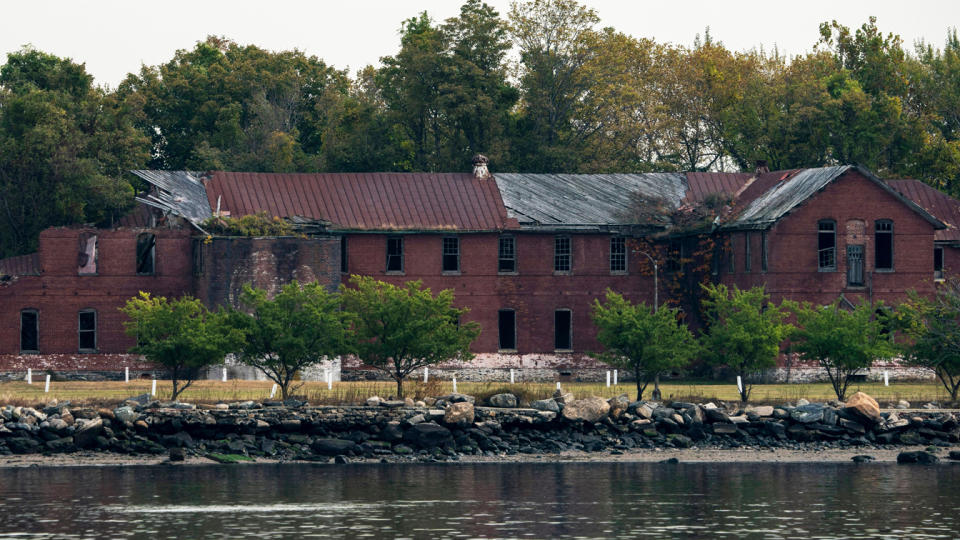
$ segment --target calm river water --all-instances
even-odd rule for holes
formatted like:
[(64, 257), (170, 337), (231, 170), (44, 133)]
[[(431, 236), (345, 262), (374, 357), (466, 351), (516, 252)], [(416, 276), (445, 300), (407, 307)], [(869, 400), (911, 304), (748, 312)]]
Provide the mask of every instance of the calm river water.
[(891, 464), (689, 464), (614, 463), (512, 464), (300, 465), (179, 466), (0, 469), (0, 537), (35, 538), (285, 538), (314, 537), (375, 538), (509, 538), (765, 537), (774, 538), (960, 537), (960, 466), (899, 466)]

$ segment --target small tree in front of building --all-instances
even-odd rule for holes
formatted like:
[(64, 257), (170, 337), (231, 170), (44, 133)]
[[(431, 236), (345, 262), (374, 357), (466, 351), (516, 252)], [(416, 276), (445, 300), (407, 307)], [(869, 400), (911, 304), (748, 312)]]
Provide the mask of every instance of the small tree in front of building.
[(210, 312), (199, 300), (188, 295), (172, 300), (162, 297), (154, 297), (146, 292), (140, 292), (139, 296), (129, 299), (124, 307), (119, 309), (130, 319), (124, 322), (124, 329), (126, 334), (137, 339), (137, 345), (129, 350), (169, 370), (172, 380), (172, 399), (176, 400), (180, 394), (190, 386), (204, 368), (221, 361), (243, 338), (243, 334), (229, 325), (227, 313), (222, 311)]
[(293, 389), (291, 385), (302, 369), (326, 359), (349, 353), (349, 330), (346, 314), (340, 310), (340, 301), (337, 294), (329, 292), (317, 282), (302, 284), (294, 281), (285, 285), (271, 298), (265, 290), (245, 285), (239, 299), (242, 310), (233, 310), (232, 315), (233, 325), (246, 335), (238, 352), (240, 361), (257, 369), (280, 387), (282, 399), (287, 399)]
[(792, 328), (789, 336), (791, 340), (791, 351), (798, 353), (801, 359), (816, 363), (826, 371), (838, 400), (844, 401), (852, 378), (875, 361), (890, 358), (896, 355), (896, 348), (891, 340), (891, 335), (876, 314), (881, 305), (872, 305), (867, 302), (861, 302), (850, 310), (842, 308), (839, 300), (829, 305), (819, 306), (806, 302), (802, 304), (791, 303), (789, 308), (796, 315), (796, 327)]
[(702, 285), (706, 295), (702, 302), (707, 325), (706, 333), (700, 339), (706, 359), (714, 365), (728, 367), (741, 379), (742, 385), (739, 390), (741, 401), (746, 403), (752, 390), (755, 378), (765, 370), (774, 368), (780, 352), (780, 346), (791, 326), (785, 322), (786, 313), (783, 307), (772, 304), (762, 287), (754, 287), (748, 290), (742, 290), (735, 286), (731, 289), (721, 284)]
[(403, 398), (403, 380), (417, 369), (454, 359), (467, 360), (473, 357), (469, 347), (479, 334), (480, 328), (476, 322), (461, 323), (459, 318), (469, 310), (453, 307), (454, 294), (451, 290), (443, 290), (435, 295), (419, 281), (408, 282), (401, 287), (366, 277), (353, 275), (349, 287), (341, 285), (342, 306), (351, 318), (355, 339), (355, 353), (364, 363), (389, 375), (397, 384), (397, 396)]
[(606, 348), (599, 356), (606, 363), (632, 372), (635, 376), (637, 391), (637, 400), (641, 400), (646, 387), (654, 377), (666, 371), (683, 368), (695, 357), (699, 349), (695, 338), (685, 324), (678, 324), (678, 309), (664, 307), (656, 310), (643, 303), (634, 304), (608, 288), (604, 302), (594, 299), (592, 318), (598, 329), (597, 340)]
[(907, 341), (903, 349), (905, 359), (909, 365), (933, 370), (944, 387), (950, 395), (953, 402), (960, 400), (960, 280), (953, 278), (939, 285), (936, 296), (932, 299), (921, 297), (915, 291), (911, 291), (909, 300), (898, 307), (897, 314), (898, 326)]

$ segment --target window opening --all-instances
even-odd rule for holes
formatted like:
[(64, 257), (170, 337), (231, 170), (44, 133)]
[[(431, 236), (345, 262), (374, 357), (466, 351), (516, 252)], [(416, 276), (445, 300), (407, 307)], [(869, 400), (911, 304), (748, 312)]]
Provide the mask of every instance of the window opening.
[(78, 273), (82, 275), (89, 274), (97, 274), (97, 236), (89, 233), (82, 233), (79, 237)]
[(97, 315), (95, 310), (84, 310), (79, 312), (78, 322), (79, 348), (80, 352), (95, 352), (97, 345)]
[(627, 271), (627, 260), (626, 239), (623, 237), (612, 237), (610, 240), (610, 273), (623, 273)]
[(881, 271), (888, 270), (893, 270), (893, 222), (888, 220), (880, 220), (875, 222), (875, 269)]
[(572, 313), (569, 309), (555, 310), (555, 350), (572, 350)]
[(340, 269), (341, 273), (348, 273), (348, 241), (346, 236), (341, 236), (340, 243)]
[(511, 273), (516, 272), (516, 249), (515, 238), (511, 236), (500, 236), (498, 244), (498, 272), (503, 273)]
[(460, 245), (458, 237), (444, 237), (442, 240), (442, 272), (460, 272)]
[(751, 251), (751, 233), (746, 232), (743, 234), (744, 240), (744, 272), (751, 272), (752, 268)]
[(728, 260), (728, 272), (732, 274), (736, 272), (735, 257), (735, 245), (734, 238), (732, 235), (728, 237), (728, 254), (727, 252)]
[(196, 276), (202, 276), (204, 272), (203, 256), (204, 244), (203, 239), (192, 239), (192, 254), (193, 274)]
[(21, 352), (39, 352), (38, 339), (38, 312), (33, 309), (21, 310), (20, 317), (20, 348)]
[(571, 241), (570, 237), (563, 236), (555, 237), (554, 268), (554, 272), (569, 272), (571, 269)]
[(864, 286), (864, 245), (847, 245), (847, 286)]
[(516, 319), (515, 310), (498, 310), (498, 317), (499, 341), (499, 349), (504, 350), (516, 350)]
[(938, 246), (934, 248), (934, 269), (935, 279), (944, 279), (943, 266), (943, 247)]
[(398, 236), (389, 236), (387, 240), (386, 271), (389, 272), (402, 272), (404, 268), (403, 245), (403, 238)]
[(761, 234), (761, 272), (768, 272), (768, 239), (767, 232), (763, 231)]
[(137, 236), (136, 256), (137, 258), (137, 274), (144, 275), (153, 275), (155, 271), (155, 257), (156, 235), (151, 233), (142, 233)]
[(834, 221), (830, 220), (823, 220), (818, 223), (818, 271), (836, 271), (836, 225)]

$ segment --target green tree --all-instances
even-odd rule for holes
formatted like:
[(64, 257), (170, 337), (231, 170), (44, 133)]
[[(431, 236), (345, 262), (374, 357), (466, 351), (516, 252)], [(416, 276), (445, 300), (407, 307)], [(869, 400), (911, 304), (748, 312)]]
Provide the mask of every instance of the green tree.
[(124, 329), (126, 334), (137, 339), (137, 344), (130, 352), (144, 355), (146, 359), (170, 370), (172, 381), (172, 400), (176, 400), (181, 393), (188, 388), (204, 368), (221, 361), (227, 353), (231, 352), (243, 341), (243, 334), (229, 325), (227, 313), (223, 311), (211, 312), (197, 299), (187, 295), (177, 299), (169, 300), (164, 297), (152, 297), (149, 293), (140, 292), (139, 296), (129, 299), (124, 307), (119, 309), (130, 319), (124, 322)]
[(397, 382), (397, 396), (403, 398), (403, 381), (414, 370), (452, 359), (468, 360), (474, 356), (469, 350), (470, 344), (479, 335), (480, 327), (476, 322), (461, 322), (459, 318), (469, 310), (453, 308), (454, 293), (448, 289), (433, 295), (429, 288), (423, 289), (421, 281), (411, 281), (402, 286), (397, 286), (367, 277), (354, 275), (350, 279), (350, 287), (341, 285), (341, 297), (344, 310), (350, 314), (356, 342), (354, 351), (364, 363), (385, 373)]
[(239, 298), (240, 307), (248, 312), (234, 310), (231, 315), (234, 326), (246, 335), (239, 352), (240, 360), (264, 373), (269, 379), (279, 385), (283, 399), (287, 399), (292, 389), (291, 384), (301, 370), (326, 358), (332, 358), (349, 352), (349, 333), (346, 315), (339, 308), (340, 298), (316, 282), (301, 284), (295, 281), (283, 286), (271, 299), (265, 290), (245, 286)]
[(910, 365), (932, 369), (950, 395), (953, 402), (957, 402), (960, 395), (960, 282), (954, 277), (939, 286), (936, 295), (933, 299), (924, 298), (912, 291), (909, 299), (897, 309), (898, 325), (907, 339), (904, 349), (905, 358)]
[(780, 345), (786, 336), (790, 326), (784, 322), (786, 314), (782, 306), (777, 306), (769, 302), (769, 297), (760, 286), (743, 291), (735, 286), (731, 290), (722, 284), (703, 285), (705, 296), (702, 303), (707, 323), (706, 334), (701, 337), (701, 344), (708, 359), (714, 365), (727, 366), (741, 377), (742, 385), (740, 392), (741, 400), (746, 402), (752, 389), (754, 377), (764, 370), (774, 368), (780, 351)]
[(128, 105), (102, 89), (93, 87), (93, 79), (80, 64), (29, 48), (7, 55), (7, 63), (0, 68), (0, 257), (26, 253), (36, 250), (39, 232), (48, 227), (79, 223), (109, 224), (128, 210), (134, 203), (134, 190), (128, 179), (127, 170), (144, 166), (149, 156), (149, 142), (134, 129)]
[(791, 351), (798, 353), (802, 359), (816, 363), (826, 371), (838, 400), (844, 401), (851, 377), (872, 364), (875, 360), (890, 358), (897, 353), (890, 339), (891, 335), (874, 311), (881, 308), (881, 304), (873, 305), (867, 302), (860, 303), (851, 310), (843, 309), (839, 300), (830, 305), (818, 306), (807, 303), (790, 305), (789, 309), (795, 314), (797, 323), (790, 333)]
[(608, 289), (603, 303), (598, 299), (594, 300), (592, 318), (598, 329), (597, 339), (605, 348), (600, 357), (604, 362), (634, 372), (637, 389), (637, 400), (641, 400), (646, 387), (657, 374), (686, 366), (699, 350), (695, 339), (685, 324), (678, 324), (678, 310), (670, 308), (652, 309), (643, 303), (633, 304), (622, 296)]

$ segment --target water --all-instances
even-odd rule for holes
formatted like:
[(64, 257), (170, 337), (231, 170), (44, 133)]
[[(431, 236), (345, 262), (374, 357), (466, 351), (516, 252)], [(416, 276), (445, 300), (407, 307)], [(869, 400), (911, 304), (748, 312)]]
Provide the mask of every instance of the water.
[(877, 537), (960, 538), (960, 466), (899, 466), (892, 464), (703, 464), (610, 463), (512, 464), (308, 465), (181, 466), (0, 469), (0, 537), (35, 538), (279, 538), (318, 537), (363, 538), (625, 538), (664, 537), (869, 538)]

